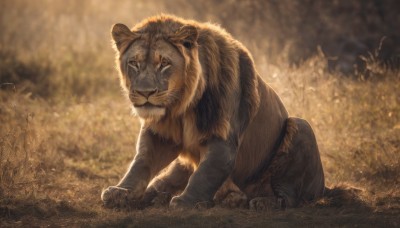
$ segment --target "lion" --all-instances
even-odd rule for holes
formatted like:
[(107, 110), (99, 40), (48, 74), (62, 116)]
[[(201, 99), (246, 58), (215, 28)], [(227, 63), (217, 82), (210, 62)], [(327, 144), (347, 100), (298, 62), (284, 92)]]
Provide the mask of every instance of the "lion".
[(111, 186), (103, 190), (101, 197), (103, 204), (108, 208), (123, 207), (144, 207), (152, 205), (158, 201), (167, 202), (171, 208), (182, 208), (211, 207), (216, 202), (230, 201), (220, 197), (239, 196), (240, 204), (255, 209), (295, 207), (315, 200), (322, 196), (324, 191), (324, 175), (316, 139), (312, 129), (308, 122), (302, 119), (289, 116), (279, 96), (257, 73), (251, 54), (244, 46), (218, 25), (187, 20), (170, 15), (162, 15), (146, 19), (130, 29), (124, 24), (115, 24), (112, 28), (112, 37), (117, 54), (117, 67), (119, 71), (121, 85), (132, 105), (133, 111), (140, 120), (141, 126), (136, 148), (136, 154), (126, 174), (116, 186)]

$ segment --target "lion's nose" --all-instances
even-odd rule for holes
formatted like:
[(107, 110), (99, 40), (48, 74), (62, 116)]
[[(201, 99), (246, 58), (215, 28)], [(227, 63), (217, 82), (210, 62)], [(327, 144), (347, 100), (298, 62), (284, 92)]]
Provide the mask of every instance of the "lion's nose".
[(153, 89), (155, 90), (146, 90), (136, 91), (137, 93), (147, 98), (148, 98), (152, 95), (156, 93), (157, 93), (157, 89)]

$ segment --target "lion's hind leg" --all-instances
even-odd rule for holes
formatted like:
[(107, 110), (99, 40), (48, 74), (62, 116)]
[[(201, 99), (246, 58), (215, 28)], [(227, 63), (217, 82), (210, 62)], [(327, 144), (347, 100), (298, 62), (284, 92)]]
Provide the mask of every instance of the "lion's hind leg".
[(287, 130), (286, 135), (280, 148), (277, 153), (274, 163), (278, 166), (273, 174), (272, 173), (271, 184), (272, 188), (276, 197), (283, 199), (282, 206), (285, 207), (294, 207), (298, 206), (302, 203), (306, 203), (314, 200), (322, 196), (324, 191), (324, 177), (322, 165), (316, 139), (312, 129), (308, 122), (299, 118), (288, 118), (287, 123)]

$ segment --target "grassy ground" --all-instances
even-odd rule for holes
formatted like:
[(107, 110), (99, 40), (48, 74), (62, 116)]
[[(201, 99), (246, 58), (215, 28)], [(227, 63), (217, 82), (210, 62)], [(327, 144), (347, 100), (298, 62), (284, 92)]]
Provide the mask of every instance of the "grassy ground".
[[(400, 200), (400, 73), (374, 65), (374, 61), (368, 62), (370, 71), (367, 79), (363, 74), (349, 78), (336, 73), (328, 73), (323, 55), (318, 55), (293, 68), (283, 60), (271, 65), (262, 54), (255, 56), (259, 73), (278, 92), (292, 115), (303, 117), (310, 122), (316, 132), (328, 186), (350, 188), (354, 198), (335, 199), (327, 198), (303, 208), (262, 212), (216, 207), (209, 210), (182, 211), (165, 208), (152, 208), (141, 211), (121, 211), (104, 209), (101, 205), (100, 196), (102, 189), (118, 182), (134, 155), (139, 123), (130, 113), (128, 103), (120, 91), (114, 65), (114, 53), (110, 46), (109, 28), (116, 22), (131, 24), (137, 20), (161, 11), (158, 4), (139, 1), (136, 5), (127, 1), (116, 8), (117, 14), (110, 13), (109, 9), (115, 7), (112, 1), (106, 1), (100, 6), (91, 1), (81, 5), (80, 1), (72, 1), (64, 7), (58, 6), (57, 1), (49, 2), (48, 10), (41, 14), (40, 4), (28, 4), (24, 1), (3, 1), (0, 6), (3, 10), (1, 23), (2, 29), (0, 54), (0, 226), (98, 226), (207, 227), (322, 226), (399, 226)], [(12, 9), (20, 9), (18, 16)], [(12, 41), (14, 46), (7, 45)]]

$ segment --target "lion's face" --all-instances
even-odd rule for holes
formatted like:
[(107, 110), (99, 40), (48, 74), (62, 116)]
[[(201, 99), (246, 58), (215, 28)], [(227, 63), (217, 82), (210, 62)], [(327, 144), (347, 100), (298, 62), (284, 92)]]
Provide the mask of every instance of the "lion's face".
[[(118, 62), (121, 74), (121, 82), (122, 86), (126, 91), (133, 106), (133, 110), (140, 118), (147, 119), (159, 119), (164, 116), (168, 108), (179, 105), (185, 98), (185, 84), (187, 72), (188, 54), (194, 51), (193, 48), (184, 48), (186, 43), (180, 42), (176, 42), (176, 35), (169, 39), (165, 36), (155, 36), (152, 34), (133, 32), (128, 29), (125, 25), (118, 24), (113, 27), (112, 33), (119, 55)], [(187, 38), (183, 40), (187, 42)]]
[(124, 77), (125, 86), (129, 94), (129, 98), (137, 115), (143, 118), (155, 118), (163, 116), (166, 108), (172, 106), (180, 97), (182, 90), (182, 83), (184, 76), (184, 60), (182, 56), (174, 46), (168, 42), (162, 39), (156, 40), (150, 43), (142, 38), (134, 41), (121, 57), (121, 70)]

